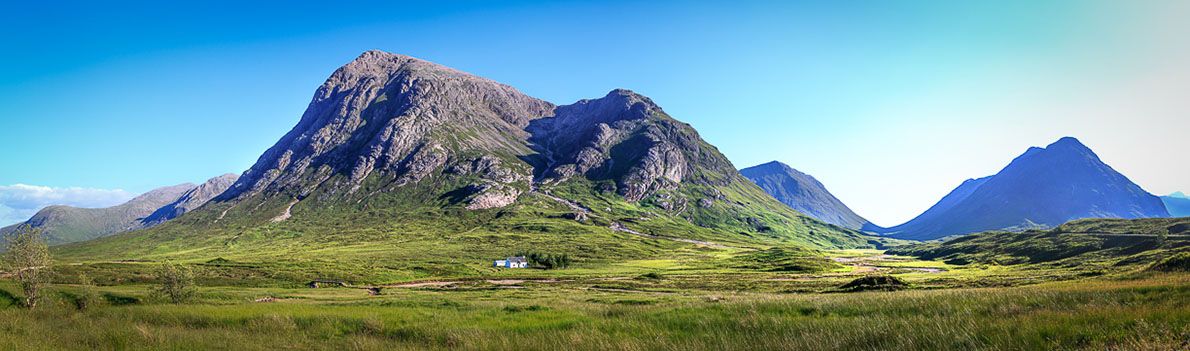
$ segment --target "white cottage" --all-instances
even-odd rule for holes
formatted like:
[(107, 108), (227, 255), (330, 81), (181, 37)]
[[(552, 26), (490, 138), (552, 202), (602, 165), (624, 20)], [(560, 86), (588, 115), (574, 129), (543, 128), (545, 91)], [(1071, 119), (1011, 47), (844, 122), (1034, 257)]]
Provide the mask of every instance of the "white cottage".
[(527, 268), (528, 264), (526, 258), (523, 256), (518, 256), (514, 257), (509, 257), (505, 259), (501, 260), (494, 260), (494, 267), (513, 268)]

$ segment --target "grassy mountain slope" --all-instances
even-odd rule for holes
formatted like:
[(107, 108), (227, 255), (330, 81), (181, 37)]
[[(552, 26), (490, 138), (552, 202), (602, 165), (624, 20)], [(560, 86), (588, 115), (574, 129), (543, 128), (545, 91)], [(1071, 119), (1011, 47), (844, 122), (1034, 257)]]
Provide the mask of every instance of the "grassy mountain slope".
[(1124, 219), (1086, 219), (1073, 221), (1050, 230), (1033, 230), (1022, 232), (987, 232), (968, 235), (938, 243), (927, 243), (895, 248), (888, 252), (895, 254), (942, 260), (955, 264), (980, 263), (1007, 265), (1020, 264), (1040, 264), (1084, 268), (1097, 265), (1121, 265), (1158, 262), (1166, 258), (1190, 251), (1190, 218)]

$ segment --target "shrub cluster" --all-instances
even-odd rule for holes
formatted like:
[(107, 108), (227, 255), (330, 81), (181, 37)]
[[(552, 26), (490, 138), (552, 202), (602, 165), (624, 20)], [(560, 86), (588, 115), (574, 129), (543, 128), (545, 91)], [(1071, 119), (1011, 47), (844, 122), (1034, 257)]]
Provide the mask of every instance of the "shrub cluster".
[(551, 254), (535, 252), (523, 252), (516, 255), (526, 257), (530, 264), (534, 266), (546, 269), (564, 269), (569, 267), (572, 262), (571, 258), (566, 253), (558, 254)]

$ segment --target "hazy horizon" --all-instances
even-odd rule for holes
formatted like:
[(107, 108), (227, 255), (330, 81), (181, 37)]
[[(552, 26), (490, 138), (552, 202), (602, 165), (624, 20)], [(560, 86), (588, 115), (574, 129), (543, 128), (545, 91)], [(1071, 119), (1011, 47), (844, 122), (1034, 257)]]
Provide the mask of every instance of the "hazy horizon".
[(912, 219), (966, 179), (992, 175), (1031, 146), (1045, 146), (1066, 135), (1078, 138), (1110, 165), (1156, 196), (1187, 190), (1190, 168), (1175, 152), (1189, 149), (1190, 103), (1179, 95), (1190, 90), (1190, 22), (1190, 4), (1175, 1), (1122, 4), (1111, 2), (1010, 2), (991, 4), (873, 3), (866, 6), (823, 3), (710, 5), (663, 2), (544, 3), (526, 1), (501, 4), (439, 5), (375, 4), (364, 12), (297, 3), (277, 8), (211, 3), (184, 8), (166, 4), (121, 7), (81, 4), (66, 11), (24, 3), (1, 17), (0, 28), (29, 35), (2, 39), (12, 53), (0, 67), (1, 160), (9, 166), (0, 175), (0, 226), (22, 221), (42, 206), (59, 203), (85, 207), (110, 206), (153, 188), (241, 172), (296, 123), (315, 89), (333, 70), (366, 50), (377, 49), (418, 57), (508, 84), (530, 95), (559, 104), (598, 97), (615, 88), (629, 88), (652, 98), (671, 115), (692, 125), (741, 169), (776, 159), (815, 177), (854, 211), (879, 225), (892, 226)]

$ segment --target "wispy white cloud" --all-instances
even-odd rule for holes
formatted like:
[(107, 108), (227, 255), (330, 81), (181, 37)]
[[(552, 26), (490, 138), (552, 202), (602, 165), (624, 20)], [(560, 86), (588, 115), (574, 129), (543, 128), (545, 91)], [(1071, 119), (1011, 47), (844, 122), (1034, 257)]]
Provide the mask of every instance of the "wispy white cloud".
[(52, 187), (20, 184), (5, 186), (0, 185), (0, 226), (16, 223), (26, 220), (42, 208), (52, 205), (66, 205), (78, 207), (93, 208), (113, 206), (127, 201), (136, 195), (121, 189), (103, 189), (76, 187)]

